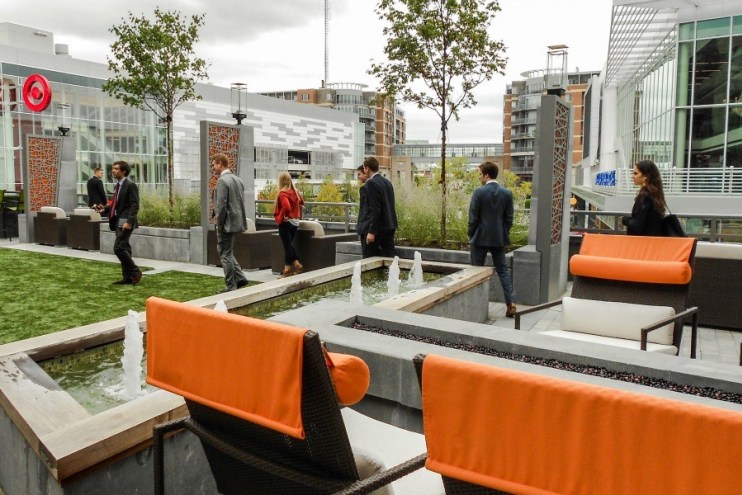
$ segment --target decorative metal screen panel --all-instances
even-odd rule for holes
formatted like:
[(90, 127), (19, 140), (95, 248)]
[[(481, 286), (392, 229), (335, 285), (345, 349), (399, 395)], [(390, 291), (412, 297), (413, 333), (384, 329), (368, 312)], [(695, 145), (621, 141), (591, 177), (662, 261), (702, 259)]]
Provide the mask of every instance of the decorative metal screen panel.
[(55, 137), (33, 136), (28, 135), (27, 139), (28, 161), (28, 190), (29, 212), (37, 212), (44, 206), (56, 206), (59, 175), (59, 168), (61, 164), (61, 140)]
[[(223, 125), (209, 123), (207, 133), (208, 161), (216, 154), (221, 153), (225, 154), (229, 159), (231, 169), (233, 173), (238, 174), (239, 168), (239, 148), (240, 128), (235, 126)], [(209, 212), (213, 211), (214, 190), (219, 177), (212, 175), (209, 181)], [(209, 222), (213, 224), (214, 220), (209, 214)]]
[(563, 213), (568, 157), (569, 133), (569, 108), (557, 99), (555, 109), (555, 125), (552, 194), (551, 221), (551, 245), (555, 245), (561, 243), (563, 228)]

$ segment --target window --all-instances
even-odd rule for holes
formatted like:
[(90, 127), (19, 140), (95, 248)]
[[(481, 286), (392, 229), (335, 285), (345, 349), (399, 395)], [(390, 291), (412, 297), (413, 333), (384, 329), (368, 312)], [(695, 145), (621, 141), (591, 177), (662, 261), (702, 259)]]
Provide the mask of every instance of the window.
[(304, 92), (301, 96), (302, 101), (308, 101), (309, 99), (309, 95), (305, 93)]

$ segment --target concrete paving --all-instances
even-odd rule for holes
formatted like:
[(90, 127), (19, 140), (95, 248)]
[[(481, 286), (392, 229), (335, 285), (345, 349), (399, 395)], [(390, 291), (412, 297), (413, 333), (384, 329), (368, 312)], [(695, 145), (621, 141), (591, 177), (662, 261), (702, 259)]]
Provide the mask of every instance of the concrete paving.
[[(699, 327), (698, 359), (719, 362), (735, 365), (740, 365), (740, 345), (742, 345), (742, 331), (736, 331)], [(43, 253), (118, 263), (117, 259), (114, 255), (97, 252), (76, 250), (63, 246), (55, 247), (29, 243), (21, 243), (17, 240), (0, 239), (0, 248), (10, 248)], [(223, 276), (222, 268), (195, 264), (135, 258), (136, 263), (143, 267), (150, 267), (154, 270), (146, 271), (144, 275), (173, 270), (219, 276)], [(524, 331), (538, 332), (558, 329), (562, 311), (559, 306), (522, 317), (521, 326)], [(505, 317), (505, 304), (496, 302), (489, 302), (489, 323), (496, 327), (514, 329), (514, 319)], [(277, 279), (279, 275), (274, 275), (270, 269), (244, 272), (249, 280), (263, 282)], [(681, 347), (680, 356), (690, 356), (690, 328), (686, 325)], [(529, 306), (519, 305), (523, 310)]]

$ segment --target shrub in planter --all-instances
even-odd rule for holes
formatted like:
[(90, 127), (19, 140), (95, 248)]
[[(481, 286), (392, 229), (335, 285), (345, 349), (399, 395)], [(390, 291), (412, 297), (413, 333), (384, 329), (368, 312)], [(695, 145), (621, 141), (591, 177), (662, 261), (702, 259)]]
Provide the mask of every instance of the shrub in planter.
[(143, 226), (173, 228), (187, 228), (200, 225), (201, 210), (200, 195), (196, 194), (175, 194), (174, 199), (174, 205), (171, 210), (167, 195), (163, 193), (153, 192), (145, 192), (140, 195), (140, 207), (138, 217), (139, 224)]

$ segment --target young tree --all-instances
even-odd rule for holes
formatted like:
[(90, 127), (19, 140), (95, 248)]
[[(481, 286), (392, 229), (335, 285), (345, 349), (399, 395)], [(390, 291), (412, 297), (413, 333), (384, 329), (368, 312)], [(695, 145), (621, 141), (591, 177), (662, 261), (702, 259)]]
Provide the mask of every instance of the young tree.
[(176, 108), (187, 101), (200, 100), (201, 96), (195, 93), (195, 82), (208, 77), (204, 60), (195, 56), (194, 45), (199, 41), (199, 30), (204, 24), (205, 14), (182, 17), (179, 12), (163, 11), (156, 7), (154, 14), (155, 18), (153, 22), (145, 17), (136, 17), (130, 12), (122, 24), (110, 28), (110, 32), (116, 35), (117, 39), (111, 46), (112, 56), (108, 58), (108, 68), (114, 75), (101, 87), (105, 92), (130, 106), (150, 110), (166, 124), (168, 196), (171, 208), (174, 204), (173, 183), (174, 174), (173, 131), (173, 116)]
[(441, 172), (440, 177), (442, 197), (441, 228), (442, 243), (446, 242), (446, 211), (447, 195), (446, 172), (446, 137), (447, 125), (451, 117), (459, 120), (459, 109), (477, 105), (472, 91), (480, 84), (498, 74), (503, 74), (506, 61), (501, 55), (505, 49), (502, 42), (491, 40), (487, 31), (495, 13), (500, 10), (498, 0), (380, 0), (376, 10), (381, 19), (388, 23), (383, 32), (388, 41), (384, 49), (388, 62), (379, 64), (373, 62), (369, 73), (379, 78), (382, 92), (436, 112), (441, 121)]

